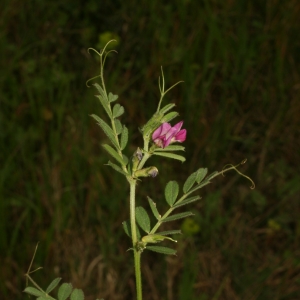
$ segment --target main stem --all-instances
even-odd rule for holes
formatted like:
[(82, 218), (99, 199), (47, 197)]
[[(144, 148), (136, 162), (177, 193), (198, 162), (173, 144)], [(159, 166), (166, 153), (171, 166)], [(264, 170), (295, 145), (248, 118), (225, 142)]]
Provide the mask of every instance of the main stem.
[(137, 233), (135, 215), (135, 198), (136, 184), (136, 180), (135, 180), (131, 178), (128, 180), (130, 184), (130, 218), (131, 230), (132, 240), (134, 255), (135, 275), (136, 279), (136, 284), (137, 300), (142, 300), (142, 288), (141, 271), (141, 267), (140, 263), (141, 259), (141, 253), (137, 248)]

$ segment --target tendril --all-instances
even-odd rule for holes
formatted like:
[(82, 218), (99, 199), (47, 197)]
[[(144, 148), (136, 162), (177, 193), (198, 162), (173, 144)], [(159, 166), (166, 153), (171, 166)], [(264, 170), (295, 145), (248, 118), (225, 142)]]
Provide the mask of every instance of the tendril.
[[(238, 174), (247, 179), (251, 182), (252, 186), (251, 184), (250, 189), (254, 189), (255, 188), (255, 184), (253, 180), (248, 176), (244, 174), (237, 169), (237, 167), (246, 163), (247, 159), (244, 159), (242, 162), (235, 166), (231, 164), (228, 164), (224, 166), (221, 172), (221, 174), (225, 177), (224, 173), (230, 170), (234, 169)], [(229, 166), (229, 168), (225, 168), (227, 167)]]
[[(100, 58), (100, 64), (101, 68), (100, 68), (102, 71), (106, 60), (107, 55), (112, 52), (118, 53), (114, 50), (111, 50), (105, 53), (105, 51), (108, 45), (112, 42), (116, 42), (116, 40), (110, 40), (99, 53), (95, 48), (88, 48), (87, 52), (90, 54), (90, 50), (94, 51)], [(91, 78), (86, 81), (86, 85), (89, 89), (88, 81), (89, 82), (99, 77), (101, 78), (102, 76), (102, 74), (96, 76), (92, 78)]]

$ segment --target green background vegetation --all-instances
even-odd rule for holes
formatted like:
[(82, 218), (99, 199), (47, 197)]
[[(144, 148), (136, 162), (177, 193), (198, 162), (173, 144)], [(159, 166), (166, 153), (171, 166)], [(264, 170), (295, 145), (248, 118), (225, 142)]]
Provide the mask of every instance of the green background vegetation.
[(87, 53), (87, 47), (101, 48), (110, 38), (116, 38), (118, 54), (109, 56), (105, 73), (108, 90), (120, 96), (120, 103), (127, 109), (122, 121), (129, 126), (131, 141), (130, 155), (142, 142), (138, 129), (154, 113), (158, 99), (158, 76), (163, 65), (166, 81), (170, 85), (180, 80), (185, 80), (167, 95), (167, 101), (175, 102), (188, 132), (185, 163), (155, 159), (160, 172), (158, 178), (143, 180), (138, 189), (138, 205), (147, 205), (146, 196), (154, 198), (159, 208), (164, 210), (163, 189), (168, 180), (182, 181), (199, 167), (208, 167), (209, 171), (220, 170), (227, 163), (236, 163), (248, 159), (242, 170), (256, 182), (256, 190), (250, 190), (248, 181), (232, 172), (201, 191), (202, 200), (191, 208), (196, 217), (177, 224), (186, 233), (179, 237), (177, 257), (167, 257), (147, 252), (143, 256), (143, 267), (145, 300), (228, 300), (300, 299), (300, 207), (299, 143), (300, 131), (300, 77), (299, 0), (257, 0), (234, 0), (114, 1), (2, 0), (0, 6), (0, 237), (1, 269), (0, 291), (1, 299), (27, 299), (22, 292), (25, 286), (24, 274), (28, 268), (36, 243), (40, 242), (34, 265), (45, 268), (32, 276), (44, 287), (56, 276), (85, 290), (86, 299), (133, 299), (134, 279), (129, 239), (124, 234), (121, 223), (128, 218), (128, 188), (123, 178), (105, 165), (109, 157), (100, 146), (106, 138), (89, 114), (104, 115), (93, 88), (87, 89), (84, 82), (98, 73), (98, 58)]

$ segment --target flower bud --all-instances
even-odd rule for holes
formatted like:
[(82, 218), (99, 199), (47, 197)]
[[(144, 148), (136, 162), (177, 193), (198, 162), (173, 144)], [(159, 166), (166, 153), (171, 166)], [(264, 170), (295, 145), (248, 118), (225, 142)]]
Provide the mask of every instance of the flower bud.
[(142, 238), (142, 242), (146, 243), (144, 244), (151, 243), (158, 243), (165, 240), (166, 239), (170, 240), (174, 242), (178, 242), (177, 241), (169, 237), (164, 236), (156, 234), (148, 234), (150, 235), (145, 236)]
[(143, 154), (140, 148), (136, 148), (138, 149), (134, 152), (132, 160), (132, 169), (134, 172), (137, 168), (141, 160), (142, 160)]
[(147, 168), (146, 168), (139, 170), (135, 172), (134, 171), (134, 176), (137, 177), (156, 177), (158, 173), (158, 169), (155, 167), (149, 167)]

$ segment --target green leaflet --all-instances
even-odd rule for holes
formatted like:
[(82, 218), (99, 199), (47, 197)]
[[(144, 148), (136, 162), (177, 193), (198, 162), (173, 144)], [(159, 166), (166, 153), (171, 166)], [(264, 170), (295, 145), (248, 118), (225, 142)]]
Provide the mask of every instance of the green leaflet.
[(53, 280), (49, 285), (46, 290), (46, 293), (49, 294), (52, 290), (56, 288), (56, 287), (59, 283), (61, 279), (62, 278), (57, 278)]
[(199, 184), (193, 187), (190, 191), (190, 193), (192, 193), (197, 190), (205, 186), (206, 185), (210, 184), (211, 182), (206, 179), (206, 180)]
[(178, 112), (170, 112), (161, 119), (161, 123), (169, 122), (173, 119), (177, 117), (179, 114)]
[(158, 211), (156, 207), (156, 204), (155, 203), (151, 198), (147, 196), (150, 207), (153, 213), (153, 214), (157, 220), (160, 220), (161, 218), (161, 216)]
[(116, 130), (117, 135), (121, 134), (121, 133), (123, 129), (123, 127), (119, 119), (114, 119), (114, 122)]
[(99, 100), (101, 104), (105, 110), (108, 116), (111, 118), (112, 116), (111, 110), (109, 105), (104, 99), (101, 95), (96, 95), (96, 96)]
[(169, 158), (175, 159), (180, 161), (183, 162), (186, 160), (183, 156), (167, 152), (155, 152), (152, 154), (156, 155)]
[(110, 92), (108, 96), (108, 99), (110, 103), (117, 100), (118, 99), (118, 95), (114, 95)]
[(127, 156), (123, 154), (122, 157), (125, 165), (129, 164), (128, 163), (128, 157)]
[(172, 230), (168, 231), (158, 232), (159, 235), (176, 235), (181, 234), (181, 230)]
[(105, 110), (108, 116), (111, 118), (112, 116), (110, 105), (109, 105), (107, 96), (103, 89), (99, 84), (95, 83), (94, 85), (97, 89), (100, 94), (101, 95), (96, 95), (96, 96), (99, 100), (101, 104)]
[(160, 109), (159, 113), (161, 114), (165, 114), (166, 112), (170, 110), (177, 105), (173, 104), (175, 103), (172, 103), (168, 104), (161, 109)]
[(196, 171), (196, 182), (199, 184), (205, 177), (208, 171), (207, 168), (200, 168), (200, 169)]
[(185, 149), (185, 147), (178, 145), (170, 145), (165, 148), (157, 148), (153, 151), (155, 152), (170, 151), (184, 151)]
[(123, 228), (125, 232), (130, 238), (132, 237), (131, 233), (130, 222), (128, 221), (124, 221), (122, 222)]
[(60, 287), (58, 291), (58, 300), (66, 300), (70, 295), (72, 291), (72, 284), (70, 283), (63, 283)]
[(138, 224), (145, 232), (149, 233), (151, 228), (150, 227), (150, 219), (147, 212), (146, 211), (143, 207), (136, 207), (136, 211), (135, 209), (136, 215), (136, 220)]
[(172, 215), (162, 220), (162, 222), (166, 222), (173, 221), (184, 218), (190, 216), (195, 215), (191, 212), (182, 212), (184, 213), (180, 213)]
[(128, 130), (126, 126), (124, 124), (123, 129), (121, 134), (120, 145), (122, 151), (126, 146), (128, 141)]
[(196, 172), (195, 172), (191, 174), (187, 179), (184, 184), (183, 188), (183, 192), (186, 193), (191, 189), (194, 184), (196, 180), (196, 174), (197, 176)]
[(70, 299), (73, 300), (84, 300), (84, 294), (82, 290), (80, 289), (74, 289), (71, 295)]
[(103, 89), (99, 84), (95, 83), (94, 85), (100, 94), (102, 98), (103, 98), (107, 105), (108, 105), (108, 99), (106, 94)]
[[(106, 144), (105, 144), (103, 145), (102, 145), (105, 150), (112, 156), (122, 165), (126, 166), (127, 162), (126, 163), (126, 159), (125, 159), (118, 154), (112, 147)], [(127, 160), (128, 162), (128, 159)]]
[(125, 176), (129, 175), (121, 169), (118, 165), (115, 164), (110, 161), (108, 161), (107, 165), (108, 165), (118, 172), (124, 175)]
[(218, 171), (214, 171), (214, 172), (207, 176), (206, 179), (207, 180), (209, 180), (217, 176), (219, 173)]
[(176, 250), (166, 247), (158, 246), (147, 246), (146, 249), (156, 252), (168, 255), (174, 255), (176, 254)]
[(174, 203), (176, 204), (172, 207), (176, 208), (186, 205), (201, 199), (201, 197), (199, 196), (193, 196), (195, 197), (191, 197), (184, 200), (178, 203)]
[(123, 114), (125, 110), (124, 111), (124, 107), (117, 103), (117, 104), (114, 105), (113, 110), (113, 118), (117, 118)]
[(115, 138), (114, 132), (113, 131), (109, 125), (106, 122), (96, 115), (92, 114), (91, 116), (98, 122), (98, 124), (102, 129), (114, 146), (115, 146), (118, 150), (119, 146)]
[(34, 296), (41, 297), (45, 296), (45, 293), (33, 287), (29, 287), (25, 288), (24, 292), (28, 293), (29, 294)]
[[(123, 228), (126, 234), (131, 238), (132, 236), (131, 232), (131, 228), (129, 220), (122, 222)], [(136, 227), (137, 237), (137, 239), (140, 239), (141, 237), (141, 235), (138, 227)]]
[(179, 186), (177, 182), (175, 181), (171, 181), (166, 185), (165, 192), (165, 197), (168, 204), (169, 204), (171, 208), (175, 202), (178, 195), (179, 190)]
[(147, 123), (143, 126), (141, 130), (142, 130), (144, 137), (145, 135), (147, 136), (151, 134), (154, 130), (160, 126), (161, 122), (160, 123), (162, 116), (163, 118), (163, 114), (157, 113), (155, 113)]

